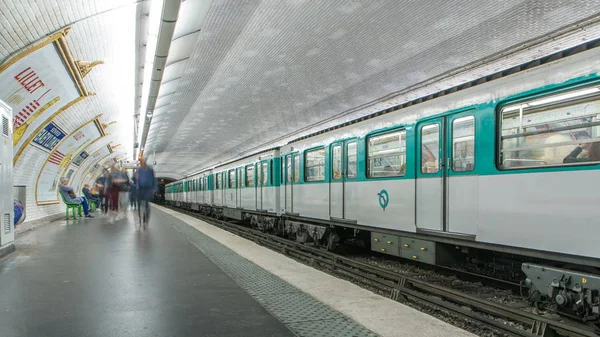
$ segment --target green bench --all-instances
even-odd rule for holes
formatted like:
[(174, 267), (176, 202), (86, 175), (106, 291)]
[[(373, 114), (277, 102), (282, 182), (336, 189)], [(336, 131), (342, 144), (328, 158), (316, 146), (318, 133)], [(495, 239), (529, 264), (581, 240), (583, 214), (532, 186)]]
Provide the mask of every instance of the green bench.
[(77, 211), (78, 216), (82, 216), (83, 211), (83, 207), (80, 203), (68, 202), (65, 199), (62, 193), (60, 191), (59, 194), (61, 197), (66, 206), (66, 219), (69, 219), (69, 210), (72, 210), (73, 219), (77, 219), (75, 212)]

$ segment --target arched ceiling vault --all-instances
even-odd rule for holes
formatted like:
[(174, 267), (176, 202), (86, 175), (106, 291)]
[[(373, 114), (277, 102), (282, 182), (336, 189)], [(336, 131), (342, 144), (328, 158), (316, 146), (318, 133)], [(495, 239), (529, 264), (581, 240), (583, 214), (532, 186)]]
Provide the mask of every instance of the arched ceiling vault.
[[(157, 161), (163, 172), (184, 175), (209, 167), (251, 150), (274, 145), (271, 141), (283, 142), (290, 138), (461, 84), (599, 37), (598, 16), (600, 9), (600, 0), (540, 1), (519, 0), (497, 1), (353, 1), (261, 0), (251, 1), (224, 0), (212, 1), (199, 32), (172, 43), (157, 104), (148, 133), (144, 151)], [(201, 16), (201, 7), (193, 8), (200, 0), (183, 2), (175, 29), (189, 18)], [(322, 121), (344, 114), (328, 123)]]

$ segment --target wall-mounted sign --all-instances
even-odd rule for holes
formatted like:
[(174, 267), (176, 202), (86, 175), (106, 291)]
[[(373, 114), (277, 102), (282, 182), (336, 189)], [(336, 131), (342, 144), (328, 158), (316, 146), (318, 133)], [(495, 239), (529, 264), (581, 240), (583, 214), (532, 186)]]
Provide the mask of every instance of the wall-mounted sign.
[(73, 162), (73, 166), (74, 165), (79, 167), (83, 161), (89, 157), (89, 155), (86, 151), (82, 151)]
[(67, 180), (70, 180), (72, 176), (75, 171), (73, 169), (69, 169), (66, 176)]
[(15, 151), (25, 145), (25, 141), (36, 129), (49, 120), (57, 111), (70, 102), (80, 97), (81, 94), (62, 60), (55, 44), (50, 43), (20, 59), (0, 74), (0, 98), (13, 107), (14, 115), (13, 119)]
[(110, 153), (107, 146), (101, 146), (94, 151), (92, 151), (88, 158), (79, 168), (76, 173), (71, 186), (78, 189), (78, 190), (82, 188), (84, 183), (96, 178), (101, 174), (101, 168), (102, 170), (101, 162), (103, 159), (110, 155)]
[(78, 156), (85, 147), (98, 138), (104, 136), (100, 124), (96, 119), (94, 119), (73, 132), (72, 134), (62, 140), (55, 148), (44, 165), (39, 175), (36, 187), (36, 199), (38, 204), (53, 203), (59, 202), (57, 193), (60, 176), (71, 162), (74, 156)]
[(38, 145), (42, 148), (46, 150), (51, 151), (67, 134), (59, 127), (55, 124), (51, 122), (45, 127), (33, 138), (32, 142)]

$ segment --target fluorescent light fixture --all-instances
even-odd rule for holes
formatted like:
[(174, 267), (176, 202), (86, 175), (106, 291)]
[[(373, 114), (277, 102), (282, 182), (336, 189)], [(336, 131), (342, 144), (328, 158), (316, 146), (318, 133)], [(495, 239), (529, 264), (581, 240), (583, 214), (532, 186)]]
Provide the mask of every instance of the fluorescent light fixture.
[(600, 92), (600, 87), (592, 87), (561, 94), (555, 95), (527, 102), (527, 103), (510, 106), (507, 107), (502, 110), (504, 112), (519, 111), (522, 107), (524, 109), (530, 107), (538, 106), (556, 102), (564, 101), (570, 99), (588, 95), (598, 93)]
[[(151, 0), (148, 24), (148, 33), (145, 52), (145, 59), (143, 79), (141, 103), (140, 111), (146, 111), (151, 81), (151, 76), (153, 68), (154, 56), (156, 52), (156, 47), (158, 39), (158, 35), (161, 22), (162, 11), (164, 0)], [(144, 129), (147, 122), (147, 118), (143, 118), (141, 122), (138, 131), (138, 143), (141, 143)], [(151, 117), (151, 114), (147, 114), (147, 117)]]

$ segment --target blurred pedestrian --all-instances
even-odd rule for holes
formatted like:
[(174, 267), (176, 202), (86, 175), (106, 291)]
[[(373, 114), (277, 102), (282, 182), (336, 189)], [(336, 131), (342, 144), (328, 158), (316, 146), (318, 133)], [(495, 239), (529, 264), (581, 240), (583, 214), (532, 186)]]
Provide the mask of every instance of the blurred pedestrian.
[(107, 179), (107, 185), (109, 198), (110, 210), (109, 219), (109, 223), (113, 223), (118, 217), (119, 203), (119, 185), (126, 181), (122, 178), (122, 174), (115, 162), (112, 167)]
[(101, 207), (105, 215), (108, 211), (109, 203), (109, 197), (107, 185), (107, 179), (109, 175), (109, 173), (108, 169), (104, 168), (103, 167), (103, 172), (101, 176), (97, 178), (96, 183), (95, 181), (95, 186), (98, 190), (99, 197), (101, 202)]
[(129, 199), (130, 181), (127, 170), (124, 166), (121, 170), (121, 174), (120, 177), (125, 181), (119, 184), (118, 183), (119, 193), (119, 212), (122, 217), (126, 217), (128, 206), (129, 208)]
[(153, 197), (154, 193), (158, 192), (158, 186), (153, 169), (148, 166), (145, 159), (141, 158), (140, 161), (140, 165), (135, 174), (135, 179), (137, 183), (138, 191), (137, 189), (138, 206), (138, 214), (142, 225), (147, 226), (150, 216), (150, 211), (149, 202)]

